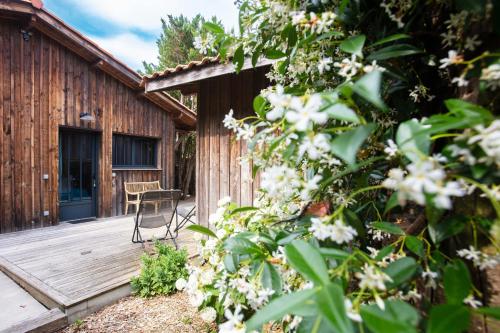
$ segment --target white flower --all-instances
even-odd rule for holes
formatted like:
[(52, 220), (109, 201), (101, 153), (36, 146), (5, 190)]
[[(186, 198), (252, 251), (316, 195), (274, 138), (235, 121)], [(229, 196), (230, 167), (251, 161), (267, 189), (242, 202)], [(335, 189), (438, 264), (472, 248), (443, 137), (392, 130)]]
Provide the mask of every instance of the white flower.
[(486, 82), (486, 86), (493, 91), (500, 87), (500, 64), (497, 63), (489, 65), (487, 68), (482, 69), (481, 75), (480, 79)]
[(344, 222), (338, 219), (334, 223), (331, 230), (331, 234), (330, 238), (335, 242), (338, 244), (347, 243), (354, 239), (354, 237), (358, 235), (357, 234), (356, 230), (350, 226), (344, 224)]
[(481, 301), (475, 299), (473, 295), (470, 295), (464, 299), (463, 302), (464, 304), (468, 305), (474, 309), (482, 306), (482, 302), (479, 302)]
[(237, 304), (235, 308), (234, 312), (232, 312), (228, 309), (226, 309), (225, 314), (227, 321), (219, 325), (219, 333), (245, 333), (246, 329), (244, 324), (242, 322), (244, 316), (241, 313), (241, 305)]
[(393, 157), (397, 155), (398, 153), (398, 147), (392, 139), (390, 139), (387, 141), (387, 145), (384, 151), (389, 157)]
[(472, 261), (473, 265), (482, 270), (494, 268), (499, 263), (500, 259), (498, 257), (491, 257), (483, 252), (476, 250), (471, 244), (468, 249), (462, 249), (457, 251), (458, 256), (466, 259)]
[(348, 58), (343, 59), (341, 62), (336, 62), (334, 63), (334, 67), (336, 67), (340, 68), (339, 72), (338, 73), (339, 75), (344, 77), (348, 80), (349, 80), (354, 76), (357, 74), (359, 69), (362, 68), (362, 64), (356, 61), (356, 56), (357, 55), (353, 54), (350, 59)]
[(298, 155), (300, 159), (306, 152), (310, 159), (315, 160), (319, 159), (321, 157), (326, 153), (330, 151), (330, 136), (322, 133), (318, 133), (311, 140), (310, 136), (305, 136), (300, 145), (298, 151)]
[(181, 290), (185, 289), (187, 285), (187, 281), (183, 278), (179, 278), (176, 282), (175, 285), (177, 290), (181, 291)]
[(246, 123), (239, 127), (237, 128), (236, 135), (236, 140), (241, 140), (241, 139), (245, 140), (249, 140), (254, 136), (255, 132), (255, 128)]
[(231, 130), (236, 130), (239, 126), (238, 127), (238, 122), (233, 116), (234, 112), (233, 109), (230, 109), (229, 113), (225, 115), (225, 116), (223, 120), (223, 125), (227, 128)]
[(217, 208), (216, 212), (210, 215), (209, 218), (209, 222), (210, 224), (214, 224), (221, 221), (223, 219), (225, 211), (225, 207), (221, 207)]
[(446, 58), (440, 59), (441, 66), (440, 64), (439, 68), (445, 68), (453, 64), (457, 64), (463, 61), (463, 57), (459, 55), (458, 55), (457, 51), (453, 50), (449, 50), (448, 53), (448, 57)]
[(305, 11), (293, 11), (295, 12), (291, 12), (290, 15), (292, 19), (292, 24), (295, 25), (296, 25), (306, 22)]
[(355, 275), (360, 281), (359, 285), (361, 289), (367, 288), (365, 289), (382, 290), (382, 291), (386, 290), (385, 282), (391, 282), (392, 280), (388, 275), (375, 268), (374, 266), (370, 266), (368, 263), (363, 266), (362, 272), (357, 272)]
[(318, 61), (318, 65), (317, 65), (319, 73), (322, 74), (326, 71), (328, 71), (332, 68), (331, 67), (330, 65), (333, 61), (331, 57), (327, 57), (323, 58)]
[(302, 190), (300, 194), (301, 199), (305, 201), (307, 201), (311, 200), (311, 192), (315, 191), (315, 190), (319, 189), (319, 187), (318, 183), (322, 180), (322, 176), (318, 175), (316, 175), (311, 178), (307, 180), (307, 181), (304, 185)]
[(464, 87), (468, 86), (469, 82), (470, 81), (465, 80), (465, 79), (464, 75), (462, 75), (458, 77), (454, 77), (451, 82), (453, 84), (457, 84), (458, 87)]
[(426, 280), (426, 287), (435, 288), (437, 287), (436, 278), (437, 280), (438, 274), (439, 273), (431, 271), (427, 266), (426, 271), (423, 271), (421, 275), (424, 280)]
[(299, 187), (300, 183), (296, 170), (283, 165), (281, 166), (273, 166), (264, 170), (261, 175), (261, 188), (266, 191), (269, 196), (277, 199), (284, 200), (288, 200), (296, 194)]
[(227, 197), (224, 197), (220, 199), (219, 200), (217, 205), (219, 206), (217, 207), (223, 207), (229, 205), (231, 202), (231, 197), (229, 196), (225, 196)]
[(215, 276), (215, 271), (210, 268), (209, 269), (202, 271), (201, 275), (200, 276), (200, 283), (205, 286), (213, 283)]
[(206, 54), (210, 51), (214, 51), (213, 44), (215, 41), (215, 37), (210, 34), (207, 34), (204, 38), (200, 36), (196, 36), (194, 39), (194, 47), (199, 50), (200, 54)]
[(217, 314), (214, 308), (212, 307), (207, 307), (200, 311), (200, 316), (203, 321), (207, 323), (211, 323), (215, 321), (217, 316)]
[(286, 110), (287, 110), (294, 104), (299, 104), (301, 103), (299, 98), (288, 94), (285, 94), (283, 86), (278, 85), (275, 92), (268, 93), (266, 97), (270, 104), (271, 104), (272, 108), (271, 110), (267, 112), (266, 117), (268, 120), (273, 121), (282, 118)]
[(366, 64), (363, 68), (363, 70), (365, 73), (369, 73), (375, 71), (384, 72), (385, 70), (385, 68), (378, 65), (376, 61), (377, 60), (373, 60), (371, 64), (367, 65)]
[(353, 306), (351, 300), (347, 298), (344, 299), (344, 304), (346, 309), (347, 315), (350, 319), (356, 322), (362, 322), (362, 319), (359, 313), (353, 309)]
[(317, 124), (321, 125), (326, 123), (328, 119), (328, 116), (326, 112), (320, 112), (319, 110), (323, 103), (322, 99), (320, 95), (311, 95), (303, 106), (295, 106), (293, 110), (288, 111), (285, 116), (290, 123), (295, 124), (296, 129), (299, 131), (305, 131), (310, 128), (311, 128), (313, 124)]
[(198, 307), (202, 305), (203, 301), (205, 300), (204, 295), (201, 291), (197, 290), (195, 292), (189, 295), (189, 300), (190, 304), (194, 307)]
[(315, 218), (311, 218), (311, 226), (308, 230), (319, 240), (324, 240), (330, 237), (331, 233), (331, 225), (326, 224), (324, 220), (324, 219), (313, 217)]
[(464, 44), (464, 48), (467, 50), (473, 51), (475, 50), (477, 46), (481, 45), (482, 41), (478, 40), (478, 35), (475, 35), (471, 37), (466, 37), (465, 43)]
[(475, 126), (474, 128), (478, 133), (470, 138), (467, 142), (469, 145), (477, 143), (479, 145), (486, 155), (486, 158), (482, 158), (478, 161), (483, 162), (490, 164), (496, 164), (500, 169), (500, 120), (496, 119), (486, 128), (482, 125)]
[(463, 196), (466, 194), (464, 188), (457, 182), (451, 181), (447, 182), (445, 186), (441, 186), (437, 188), (436, 195), (433, 200), (434, 203), (437, 208), (448, 209), (452, 209), (452, 204), (450, 196)]

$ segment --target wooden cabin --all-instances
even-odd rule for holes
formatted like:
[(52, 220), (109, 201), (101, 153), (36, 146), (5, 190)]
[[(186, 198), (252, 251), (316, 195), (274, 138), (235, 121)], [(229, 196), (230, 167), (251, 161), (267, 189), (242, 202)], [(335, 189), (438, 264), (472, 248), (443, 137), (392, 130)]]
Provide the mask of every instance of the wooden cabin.
[(233, 108), (235, 118), (239, 119), (254, 114), (253, 107), (253, 99), (259, 94), (260, 90), (270, 85), (265, 75), (269, 71), (270, 61), (259, 61), (254, 68), (249, 61), (246, 61), (240, 73), (236, 75), (233, 64), (223, 64), (216, 58), (206, 58), (201, 61), (197, 61), (142, 78), (146, 93), (158, 92), (172, 90), (178, 90), (187, 95), (196, 93), (198, 98), (197, 125), (196, 193), (197, 217), (202, 224), (208, 225), (208, 216), (216, 211), (218, 199), (229, 196), (240, 205), (251, 205), (254, 197), (254, 189), (258, 187), (257, 180), (252, 182), (252, 167), (251, 162), (240, 162), (240, 157), (246, 154), (247, 146), (245, 142), (236, 141), (234, 134), (223, 126), (222, 121), (226, 114)]
[(0, 233), (49, 226), (59, 221), (122, 215), (124, 198), (123, 183), (127, 181), (160, 181), (162, 188), (173, 188), (174, 174), (174, 144), (176, 128), (193, 129), (196, 122), (195, 114), (164, 93), (144, 93), (139, 75), (88, 39), (43, 8), (40, 1), (2, 0), (0, 4)]

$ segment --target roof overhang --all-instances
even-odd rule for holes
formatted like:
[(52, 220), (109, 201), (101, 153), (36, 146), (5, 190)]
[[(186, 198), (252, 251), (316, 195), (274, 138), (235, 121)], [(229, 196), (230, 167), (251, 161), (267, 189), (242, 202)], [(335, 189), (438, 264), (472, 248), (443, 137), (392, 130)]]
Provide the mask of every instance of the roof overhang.
[[(190, 66), (188, 65), (186, 69), (176, 70), (175, 69), (166, 71), (163, 73), (157, 73), (151, 76), (145, 76), (143, 79), (143, 83), (146, 93), (152, 93), (161, 91), (176, 90), (180, 90), (184, 93), (194, 91), (199, 81), (220, 76), (236, 73), (234, 65), (231, 63), (221, 63), (217, 60), (206, 63), (201, 63), (197, 66)], [(246, 59), (241, 70), (244, 71), (262, 67), (271, 66), (274, 61), (273, 60), (265, 59), (260, 60), (253, 66), (251, 59)]]
[(141, 76), (136, 72), (110, 54), (53, 14), (41, 7), (24, 0), (0, 0), (0, 18), (4, 18), (19, 21), (23, 24), (23, 30), (35, 29), (56, 41), (80, 56), (95, 67), (101, 70), (116, 79), (161, 108), (170, 114), (178, 127), (187, 129), (195, 127), (196, 121), (196, 114), (192, 111), (173, 98), (164, 93), (155, 92), (151, 93), (148, 92), (144, 93)]

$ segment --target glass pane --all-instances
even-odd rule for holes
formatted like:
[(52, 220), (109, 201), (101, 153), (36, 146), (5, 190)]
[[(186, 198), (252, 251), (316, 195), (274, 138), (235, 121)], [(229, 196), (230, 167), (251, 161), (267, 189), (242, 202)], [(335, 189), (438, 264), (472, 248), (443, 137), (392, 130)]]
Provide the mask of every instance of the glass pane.
[(70, 154), (70, 160), (69, 164), (70, 168), (69, 172), (70, 174), (70, 181), (71, 201), (77, 201), (81, 200), (81, 194), (80, 190), (81, 186), (80, 162), (80, 141), (78, 135), (71, 135), (70, 140), (71, 144), (70, 145), (71, 149)]
[(82, 186), (82, 199), (92, 199), (92, 191), (93, 187), (92, 185), (93, 181), (92, 168), (93, 146), (92, 144), (93, 142), (92, 137), (88, 135), (89, 136), (82, 137), (82, 180), (81, 178)]
[(60, 162), (61, 171), (60, 169), (61, 174), (60, 183), (60, 201), (67, 201), (70, 199), (69, 194), (69, 186), (68, 163), (68, 137), (65, 135), (61, 135), (61, 153), (60, 157), (61, 163)]

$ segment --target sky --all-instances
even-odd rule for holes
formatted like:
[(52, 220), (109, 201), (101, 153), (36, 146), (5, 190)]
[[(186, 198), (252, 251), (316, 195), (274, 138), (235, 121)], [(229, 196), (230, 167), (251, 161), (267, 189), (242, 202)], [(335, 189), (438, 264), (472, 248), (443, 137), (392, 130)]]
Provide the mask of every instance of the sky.
[(181, 14), (191, 18), (199, 13), (208, 18), (216, 15), (223, 23), (227, 29), (236, 28), (238, 20), (238, 13), (233, 0), (82, 0), (44, 0), (44, 8), (50, 11), (74, 28), (95, 42), (104, 49), (128, 65), (135, 70), (142, 69), (142, 61), (157, 63), (157, 53), (156, 40), (161, 32), (161, 18), (171, 14), (177, 16)]

